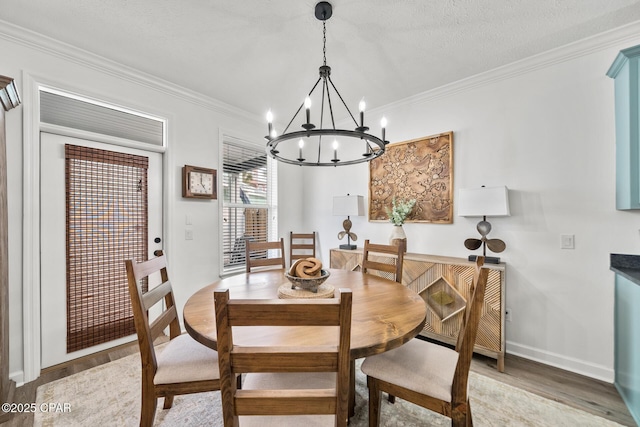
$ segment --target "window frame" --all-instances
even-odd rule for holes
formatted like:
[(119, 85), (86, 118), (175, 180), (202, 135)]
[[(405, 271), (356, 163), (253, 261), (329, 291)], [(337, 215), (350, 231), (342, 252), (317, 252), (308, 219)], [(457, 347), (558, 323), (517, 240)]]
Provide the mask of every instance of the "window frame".
[[(258, 144), (223, 133), (221, 133), (219, 152), (220, 166), (220, 171), (218, 179), (219, 209), (219, 253), (220, 277), (223, 277), (245, 272), (245, 263), (239, 263), (232, 266), (225, 265), (225, 249), (231, 242), (227, 243), (225, 232), (225, 217), (224, 213), (227, 208), (236, 209), (267, 209), (267, 230), (266, 237), (269, 241), (277, 239), (278, 233), (278, 225), (277, 190), (278, 186), (277, 175), (277, 162), (265, 153), (264, 147)], [(224, 187), (226, 181), (225, 164), (225, 148), (228, 144), (244, 149), (251, 150), (255, 150), (257, 154), (265, 154), (266, 158), (267, 178), (267, 198), (265, 204), (246, 203), (231, 203), (225, 200)]]

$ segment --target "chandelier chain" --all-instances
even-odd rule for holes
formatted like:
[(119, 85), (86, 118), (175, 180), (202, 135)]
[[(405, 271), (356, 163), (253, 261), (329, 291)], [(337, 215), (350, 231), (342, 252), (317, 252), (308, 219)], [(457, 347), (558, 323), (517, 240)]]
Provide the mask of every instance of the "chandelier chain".
[(325, 65), (327, 64), (326, 57), (326, 21), (323, 21), (323, 65), (327, 66)]

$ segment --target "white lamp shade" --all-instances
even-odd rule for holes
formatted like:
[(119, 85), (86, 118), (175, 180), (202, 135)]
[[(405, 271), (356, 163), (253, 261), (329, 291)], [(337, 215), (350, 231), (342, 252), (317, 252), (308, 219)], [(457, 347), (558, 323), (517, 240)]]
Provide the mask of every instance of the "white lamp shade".
[(363, 196), (357, 195), (349, 195), (345, 196), (333, 196), (333, 215), (340, 216), (360, 216), (364, 215), (364, 200)]
[(486, 216), (490, 217), (509, 216), (510, 214), (508, 196), (508, 188), (504, 186), (496, 187), (484, 187), (469, 189), (459, 189), (457, 204), (458, 206), (458, 216), (469, 217), (479, 217)]

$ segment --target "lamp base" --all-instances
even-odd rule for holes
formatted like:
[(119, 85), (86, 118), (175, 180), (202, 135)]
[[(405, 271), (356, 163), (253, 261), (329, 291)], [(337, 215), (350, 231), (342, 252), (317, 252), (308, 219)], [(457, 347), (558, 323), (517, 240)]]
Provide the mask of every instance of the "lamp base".
[[(485, 256), (484, 262), (490, 264), (499, 264), (500, 262), (500, 258), (498, 257), (491, 257), (487, 256), (486, 258)], [(469, 261), (476, 261), (477, 257), (476, 255), (469, 255), (468, 258)]]
[(357, 249), (357, 245), (351, 244), (343, 244), (339, 246), (340, 249), (353, 250)]

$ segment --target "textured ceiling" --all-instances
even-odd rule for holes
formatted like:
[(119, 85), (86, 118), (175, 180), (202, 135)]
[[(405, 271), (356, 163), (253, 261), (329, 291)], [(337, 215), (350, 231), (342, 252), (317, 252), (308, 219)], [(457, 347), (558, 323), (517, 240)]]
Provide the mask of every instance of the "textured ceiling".
[[(260, 115), (272, 107), (279, 121), (289, 119), (315, 81), (322, 61), (322, 24), (312, 15), (316, 1), (301, 0), (0, 0), (0, 19), (61, 41)], [(333, 0), (333, 16), (327, 23), (327, 62), (332, 68), (333, 80), (352, 110), (357, 110), (357, 103), (364, 96), (369, 107), (379, 106), (471, 76), (640, 19), (640, 0)]]

